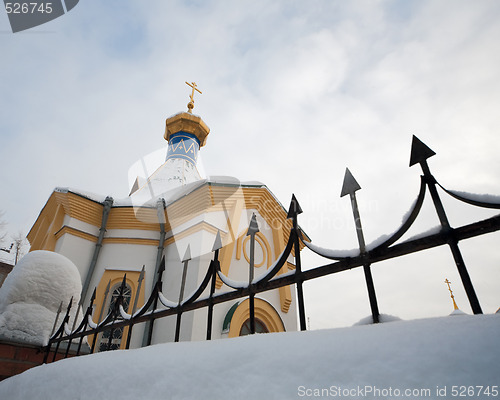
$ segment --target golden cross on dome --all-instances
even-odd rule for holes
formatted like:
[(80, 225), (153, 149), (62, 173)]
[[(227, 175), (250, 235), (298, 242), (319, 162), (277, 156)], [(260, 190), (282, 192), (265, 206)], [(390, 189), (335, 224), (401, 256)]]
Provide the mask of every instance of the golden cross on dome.
[(454, 296), (450, 286), (451, 282), (446, 278), (444, 282), (448, 285), (448, 289), (450, 292), (451, 298), (453, 302), (454, 308), (454, 310), (458, 310), (458, 307), (454, 299)]
[(188, 112), (191, 113), (192, 113), (192, 109), (194, 108), (194, 97), (195, 91), (199, 92), (201, 94), (203, 93), (197, 88), (197, 84), (195, 82), (189, 83), (186, 81), (185, 83), (192, 88), (192, 92), (190, 96), (190, 101), (188, 104)]

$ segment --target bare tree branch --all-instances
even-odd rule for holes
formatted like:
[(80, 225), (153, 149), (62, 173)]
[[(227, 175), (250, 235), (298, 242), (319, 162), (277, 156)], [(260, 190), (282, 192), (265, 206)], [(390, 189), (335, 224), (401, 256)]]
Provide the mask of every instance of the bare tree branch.
[(12, 236), (14, 246), (13, 250), (15, 254), (15, 264), (17, 264), (18, 260), (23, 257), (26, 253), (27, 251), (26, 247), (28, 246), (28, 242), (25, 235), (20, 230), (16, 235)]
[(3, 219), (4, 211), (1, 211), (0, 209), (0, 244), (4, 240), (6, 236), (6, 232), (4, 231), (5, 227), (7, 224)]

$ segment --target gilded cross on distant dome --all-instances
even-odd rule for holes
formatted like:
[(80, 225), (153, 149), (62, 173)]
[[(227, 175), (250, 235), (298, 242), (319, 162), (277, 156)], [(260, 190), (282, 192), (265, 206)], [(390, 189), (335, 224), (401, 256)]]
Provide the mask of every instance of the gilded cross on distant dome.
[(188, 108), (188, 112), (191, 113), (192, 113), (192, 109), (194, 108), (194, 97), (195, 91), (199, 92), (201, 95), (202, 93), (198, 88), (197, 90), (197, 86), (195, 82), (190, 83), (186, 82), (185, 83), (192, 88), (192, 92), (190, 96), (190, 101), (187, 106)]
[(451, 282), (446, 278), (444, 282), (448, 285), (448, 289), (450, 293), (452, 301), (453, 301), (454, 309), (454, 310), (458, 310), (459, 309), (454, 299), (454, 296), (450, 286)]

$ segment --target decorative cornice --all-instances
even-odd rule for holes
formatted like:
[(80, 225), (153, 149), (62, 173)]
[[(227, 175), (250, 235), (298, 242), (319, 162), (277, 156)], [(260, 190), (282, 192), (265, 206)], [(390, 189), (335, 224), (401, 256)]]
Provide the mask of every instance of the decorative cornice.
[(78, 229), (65, 225), (55, 234), (55, 239), (57, 240), (65, 234), (69, 234), (92, 242), (97, 242), (97, 236), (88, 233)]

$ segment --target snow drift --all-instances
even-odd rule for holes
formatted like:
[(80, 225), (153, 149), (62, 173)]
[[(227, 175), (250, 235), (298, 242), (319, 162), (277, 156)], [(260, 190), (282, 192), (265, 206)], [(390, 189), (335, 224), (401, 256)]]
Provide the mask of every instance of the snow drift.
[[(500, 315), (466, 315), (409, 321), (396, 321), (384, 324), (358, 326), (328, 330), (265, 334), (204, 342), (187, 342), (160, 344), (141, 349), (101, 353), (73, 358), (34, 368), (0, 383), (0, 398), (12, 400), (29, 399), (49, 399), (53, 400), (88, 399), (154, 400), (159, 399), (286, 399), (323, 397), (364, 398), (417, 398), (436, 399), (451, 398), (452, 390), (471, 389), (475, 394), (474, 398), (497, 398), (500, 381), (500, 347), (498, 343)], [(483, 396), (486, 387), (490, 391), (490, 396)], [(491, 395), (497, 389), (497, 397)], [(477, 386), (482, 386), (480, 395)], [(361, 389), (363, 396), (357, 394)]]

